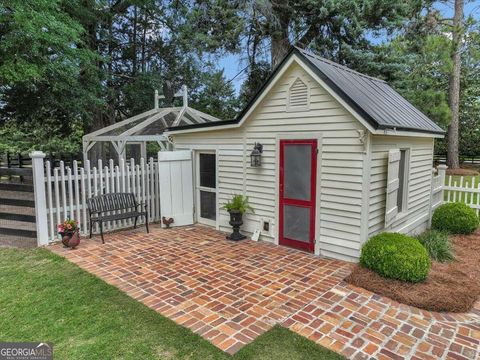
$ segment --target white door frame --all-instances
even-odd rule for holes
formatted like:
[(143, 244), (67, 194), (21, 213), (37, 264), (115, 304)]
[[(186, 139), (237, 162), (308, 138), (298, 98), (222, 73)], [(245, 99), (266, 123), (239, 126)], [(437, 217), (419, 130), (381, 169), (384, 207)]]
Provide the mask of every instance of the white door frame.
[[(219, 211), (218, 186), (218, 153), (217, 149), (195, 149), (194, 164), (195, 171), (194, 175), (195, 187), (195, 221), (199, 223), (215, 227), (218, 230)], [(200, 186), (200, 179), (199, 175), (200, 165), (200, 154), (215, 154), (215, 189)], [(215, 193), (215, 203), (216, 219), (214, 220), (202, 218), (200, 215), (200, 190), (205, 191), (211, 192)]]
[(280, 171), (280, 140), (303, 139), (317, 139), (317, 148), (318, 152), (317, 161), (316, 186), (315, 221), (315, 240), (314, 255), (320, 255), (320, 217), (321, 204), (320, 200), (321, 194), (321, 182), (322, 160), (322, 133), (318, 132), (312, 132), (310, 133), (285, 133), (277, 134), (275, 146), (276, 146), (275, 167), (275, 238), (274, 243), (279, 246), (279, 233), (280, 235), (279, 226), (280, 228), (279, 215), (280, 177), (279, 175)]

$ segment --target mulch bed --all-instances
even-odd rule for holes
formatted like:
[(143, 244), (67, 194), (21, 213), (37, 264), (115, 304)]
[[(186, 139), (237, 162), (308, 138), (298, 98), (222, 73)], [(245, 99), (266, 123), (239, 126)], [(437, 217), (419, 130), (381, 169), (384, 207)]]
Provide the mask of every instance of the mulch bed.
[(447, 169), (446, 172), (447, 175), (466, 176), (475, 176), (479, 175), (478, 171), (474, 170), (476, 169), (463, 168), (459, 168), (457, 169)]
[(450, 237), (455, 251), (456, 260), (448, 263), (440, 263), (433, 261), (429, 275), (425, 282), (413, 284), (384, 278), (374, 272), (357, 265), (352, 272), (345, 280), (350, 284), (361, 287), (380, 295), (388, 297), (401, 303), (432, 311), (443, 312), (468, 312), (480, 296), (480, 230), (470, 235)]

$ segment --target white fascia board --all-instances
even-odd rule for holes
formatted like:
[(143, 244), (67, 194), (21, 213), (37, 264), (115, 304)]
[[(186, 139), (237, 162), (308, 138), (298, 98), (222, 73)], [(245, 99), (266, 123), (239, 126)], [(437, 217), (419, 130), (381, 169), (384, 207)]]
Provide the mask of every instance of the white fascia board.
[(373, 135), (390, 136), (414, 137), (440, 138), (444, 138), (446, 136), (442, 134), (429, 133), (410, 131), (398, 131), (394, 129), (380, 129), (373, 132), (372, 133)]

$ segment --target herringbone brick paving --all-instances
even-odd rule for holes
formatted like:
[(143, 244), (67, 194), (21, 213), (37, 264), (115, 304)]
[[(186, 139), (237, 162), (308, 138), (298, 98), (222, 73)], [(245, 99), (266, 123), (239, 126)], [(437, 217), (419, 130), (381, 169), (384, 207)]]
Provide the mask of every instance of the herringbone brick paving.
[(284, 247), (250, 241), (235, 243), (225, 240), (225, 234), (203, 226), (162, 229), (157, 226), (148, 235), (142, 230), (129, 230), (107, 235), (105, 246), (96, 239), (83, 241), (78, 249), (71, 251), (56, 245), (48, 247), (54, 252), (63, 256), (167, 317), (199, 334), (230, 355), (276, 324), (280, 324), (326, 347), (353, 359), (478, 359), (480, 350), (480, 303), (468, 314), (434, 313), (403, 305), (342, 282), (351, 269), (351, 263), (328, 259)]

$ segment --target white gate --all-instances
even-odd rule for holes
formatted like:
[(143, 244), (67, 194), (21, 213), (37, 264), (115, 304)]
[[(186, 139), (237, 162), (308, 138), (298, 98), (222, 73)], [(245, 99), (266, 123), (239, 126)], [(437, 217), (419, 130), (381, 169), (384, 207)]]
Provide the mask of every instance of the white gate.
[[(190, 150), (180, 151), (160, 151), (158, 156), (159, 164), (160, 205), (162, 218), (173, 218), (173, 222), (170, 226), (176, 226), (189, 225), (193, 224), (193, 211), (194, 207), (193, 198), (193, 183), (192, 154)], [(162, 220), (162, 227), (164, 225)]]

